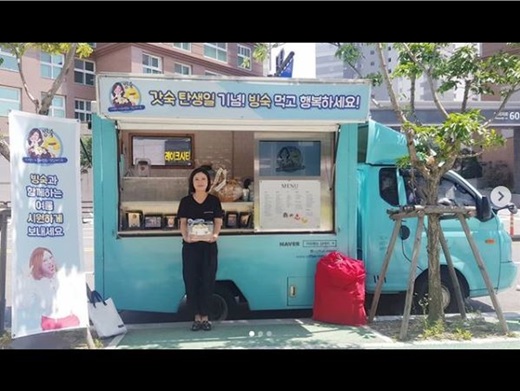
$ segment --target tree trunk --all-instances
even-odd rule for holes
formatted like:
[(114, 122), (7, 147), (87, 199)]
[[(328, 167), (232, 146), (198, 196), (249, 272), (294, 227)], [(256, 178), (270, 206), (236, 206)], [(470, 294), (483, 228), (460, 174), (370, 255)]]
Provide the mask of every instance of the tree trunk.
[[(433, 324), (439, 321), (443, 321), (444, 317), (441, 286), (440, 258), (440, 230), (441, 230), (439, 214), (428, 214), (427, 242), (428, 264), (428, 323)], [(433, 172), (427, 182), (427, 192), (426, 196), (428, 205), (437, 205), (438, 191), (440, 180)]]
[(63, 83), (65, 76), (68, 72), (74, 61), (78, 44), (77, 43), (73, 43), (65, 55), (64, 59), (64, 63), (61, 71), (53, 83), (50, 90), (43, 96), (38, 114), (43, 115), (48, 115), (51, 104), (52, 106), (52, 101), (57, 91)]
[(8, 143), (3, 139), (4, 138), (0, 139), (0, 155), (1, 155), (8, 161), (10, 161), (10, 147)]
[(429, 287), (428, 298), (428, 323), (433, 324), (440, 320), (444, 320), (441, 285), (441, 277), (439, 257), (440, 256), (439, 241), (439, 234), (441, 230), (439, 216), (438, 214), (430, 214), (428, 217), (428, 242), (427, 246), (428, 260), (428, 283)]

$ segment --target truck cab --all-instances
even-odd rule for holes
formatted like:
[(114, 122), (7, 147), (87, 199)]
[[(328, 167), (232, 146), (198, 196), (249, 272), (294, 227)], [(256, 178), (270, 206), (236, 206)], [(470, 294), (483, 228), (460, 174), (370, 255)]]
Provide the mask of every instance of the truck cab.
[[(379, 276), (381, 268), (395, 223), (388, 215), (387, 210), (399, 208), (400, 205), (419, 204), (418, 191), (411, 186), (410, 171), (397, 168), (393, 163), (396, 158), (406, 154), (402, 134), (374, 122), (364, 129), (364, 136), (358, 139), (367, 143), (361, 149), (367, 152), (358, 156), (363, 160), (358, 162), (359, 197), (358, 216), (358, 228), (359, 258), (364, 259), (367, 271), (366, 286), (367, 292), (374, 292)], [(511, 287), (515, 281), (517, 270), (512, 260), (511, 239), (497, 215), (489, 207), (489, 201), (467, 181), (454, 171), (448, 171), (441, 180), (438, 198), (440, 202), (447, 202), (455, 206), (472, 206), (477, 208), (477, 216), (467, 220), (470, 230), (479, 250), (494, 288), (498, 292)], [(442, 218), (441, 224), (461, 287), (463, 298), (487, 296), (488, 292), (484, 281), (459, 220), (455, 218)], [(402, 277), (409, 275), (417, 221), (416, 217), (402, 220), (402, 227), (393, 251), (383, 286), (383, 293), (398, 293), (407, 291), (407, 279)], [(416, 305), (427, 292), (428, 267), (426, 230), (424, 229), (414, 287), (416, 295)], [(441, 280), (445, 310), (449, 312), (458, 311), (445, 257), (442, 250), (440, 254), (441, 272)], [(421, 186), (422, 181), (418, 178), (416, 186)], [(488, 209), (484, 214), (480, 209)]]

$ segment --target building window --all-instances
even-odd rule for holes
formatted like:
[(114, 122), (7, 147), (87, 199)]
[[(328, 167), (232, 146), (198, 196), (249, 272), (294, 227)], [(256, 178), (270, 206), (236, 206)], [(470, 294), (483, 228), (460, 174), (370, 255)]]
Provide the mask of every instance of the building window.
[(60, 73), (63, 67), (64, 61), (64, 55), (60, 54), (57, 55), (41, 52), (40, 56), (41, 66), (41, 75), (43, 78), (56, 79)]
[(210, 58), (223, 62), (227, 62), (227, 43), (204, 43), (204, 56)]
[(91, 46), (94, 50), (95, 47), (96, 49), (97, 43), (91, 42), (86, 43)]
[(252, 57), (251, 54), (251, 48), (242, 45), (238, 45), (237, 56), (237, 66), (244, 69), (251, 70)]
[(205, 75), (208, 76), (223, 76), (219, 74), (214, 72), (209, 71), (205, 71)]
[(143, 54), (142, 60), (143, 68), (143, 73), (152, 74), (162, 74), (163, 72), (162, 66), (162, 62), (161, 58), (154, 56), (146, 54)]
[(94, 86), (95, 74), (95, 62), (90, 61), (75, 59), (74, 64), (74, 81), (77, 83), (92, 86)]
[(11, 53), (5, 49), (0, 48), (0, 59), (4, 62), (0, 61), (0, 69), (18, 71), (17, 61), (15, 56)]
[(21, 93), (20, 89), (7, 87), (0, 87), (0, 116), (7, 116), (10, 110), (20, 110), (21, 106), (20, 93)]
[[(50, 116), (64, 118), (66, 117), (65, 98), (64, 96), (55, 95), (49, 108), (49, 112), (48, 115)], [(42, 93), (42, 101), (45, 94), (46, 93)]]
[(91, 121), (91, 102), (86, 100), (75, 99), (75, 118), (78, 119), (82, 122), (87, 122)]
[(192, 70), (191, 66), (178, 63), (175, 63), (174, 69), (174, 73), (176, 74), (185, 75), (190, 75), (192, 74)]
[(191, 43), (173, 43), (173, 46), (176, 48), (187, 51), (191, 51)]

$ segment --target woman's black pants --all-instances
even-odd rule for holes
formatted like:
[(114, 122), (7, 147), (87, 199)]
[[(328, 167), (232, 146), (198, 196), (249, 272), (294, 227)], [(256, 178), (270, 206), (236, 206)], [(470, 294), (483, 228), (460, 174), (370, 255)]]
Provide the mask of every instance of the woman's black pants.
[(200, 242), (184, 243), (182, 248), (183, 276), (186, 292), (188, 306), (193, 314), (198, 314), (202, 316), (208, 316), (210, 312), (210, 307), (211, 299), (213, 294), (218, 264), (218, 249), (216, 243)]

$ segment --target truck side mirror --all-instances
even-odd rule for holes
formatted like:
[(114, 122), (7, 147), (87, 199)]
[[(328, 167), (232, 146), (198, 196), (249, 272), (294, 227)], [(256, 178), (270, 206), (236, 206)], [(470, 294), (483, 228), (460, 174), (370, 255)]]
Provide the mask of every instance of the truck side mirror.
[(498, 211), (506, 209), (512, 214), (516, 214), (518, 213), (518, 209), (516, 205), (513, 203), (511, 202), (506, 205), (501, 207), (493, 208), (494, 213), (498, 213)]
[(487, 196), (482, 196), (482, 198), (477, 198), (476, 206), (477, 216), (475, 217), (481, 221), (486, 221), (490, 220), (493, 216), (489, 199)]

